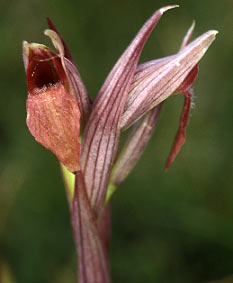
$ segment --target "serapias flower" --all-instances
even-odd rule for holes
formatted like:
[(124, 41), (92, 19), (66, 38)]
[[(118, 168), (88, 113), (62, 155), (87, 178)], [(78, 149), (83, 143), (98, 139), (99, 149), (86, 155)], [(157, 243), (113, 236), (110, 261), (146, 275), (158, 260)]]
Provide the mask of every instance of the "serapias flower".
[(80, 125), (79, 127), (80, 114), (79, 107), (76, 99), (70, 93), (70, 88), (68, 82), (67, 76), (61, 62), (61, 58), (55, 53), (45, 46), (37, 44), (29, 44), (24, 41), (24, 52), (28, 92), (27, 107), (27, 125), (30, 131), (37, 141), (53, 152), (62, 163), (72, 172), (78, 172), (80, 169)]
[[(70, 204), (72, 215), (72, 223), (78, 256), (79, 283), (105, 283), (110, 281), (107, 255), (109, 235), (109, 209), (105, 205), (107, 190), (121, 183), (132, 169), (144, 150), (153, 132), (163, 101), (176, 92), (182, 93), (185, 97), (185, 104), (180, 127), (167, 166), (173, 161), (185, 139), (185, 131), (188, 121), (191, 102), (191, 95), (190, 88), (197, 75), (198, 69), (197, 64), (215, 38), (217, 31), (208, 31), (194, 41), (188, 44), (193, 29), (188, 32), (178, 53), (174, 55), (142, 64), (138, 66), (138, 61), (144, 45), (150, 34), (164, 12), (178, 6), (174, 5), (162, 8), (155, 12), (152, 16), (144, 25), (110, 72), (92, 104), (69, 50), (60, 34), (51, 21), (47, 19), (50, 29), (44, 33), (50, 37), (54, 45), (56, 52), (43, 45), (24, 42), (23, 47), (23, 54), (26, 73), (28, 91), (27, 108), (27, 124), (30, 131), (37, 141), (54, 153), (62, 164), (71, 172), (75, 174), (75, 190)], [(121, 132), (133, 125), (135, 126), (129, 139), (125, 145), (121, 154), (116, 159)], [(82, 145), (80, 139), (80, 131), (82, 135)]]

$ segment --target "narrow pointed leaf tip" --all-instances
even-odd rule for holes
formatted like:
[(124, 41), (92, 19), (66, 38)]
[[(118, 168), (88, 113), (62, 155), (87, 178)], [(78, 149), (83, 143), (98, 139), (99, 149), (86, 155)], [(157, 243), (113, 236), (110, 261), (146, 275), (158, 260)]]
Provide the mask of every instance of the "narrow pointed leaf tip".
[(60, 162), (64, 164), (69, 171), (76, 172), (80, 170), (80, 144), (79, 129), (80, 111), (76, 99), (70, 95), (69, 90), (68, 80), (59, 56), (44, 45), (23, 42), (23, 52), (25, 59), (27, 86), (28, 90), (27, 107), (27, 125), (31, 133), (37, 141), (56, 155)]
[(170, 5), (160, 8), (160, 10), (159, 10), (161, 14), (162, 14), (170, 9), (177, 8), (180, 6), (175, 4), (174, 5)]
[(92, 206), (97, 213), (102, 207), (104, 203), (109, 177), (115, 157), (118, 145), (120, 132), (119, 125), (120, 121), (125, 105), (129, 90), (141, 52), (146, 41), (155, 26), (165, 11), (177, 6), (168, 6), (155, 12), (152, 16), (144, 25), (126, 50), (115, 65), (105, 81), (97, 96), (84, 132), (82, 153), (81, 158), (81, 162), (88, 194)]
[(195, 27), (195, 21), (193, 21), (191, 26), (188, 30), (184, 38), (180, 47), (180, 50), (184, 48), (186, 46), (187, 46), (190, 41), (191, 37), (193, 33), (193, 31)]
[(142, 64), (139, 72), (135, 74), (135, 78), (132, 83), (128, 98), (121, 123), (121, 128), (126, 129), (143, 115), (174, 93), (176, 90), (182, 83), (194, 67), (201, 59), (215, 38), (217, 31), (212, 30), (205, 33), (189, 44), (180, 50), (177, 54), (167, 57)]

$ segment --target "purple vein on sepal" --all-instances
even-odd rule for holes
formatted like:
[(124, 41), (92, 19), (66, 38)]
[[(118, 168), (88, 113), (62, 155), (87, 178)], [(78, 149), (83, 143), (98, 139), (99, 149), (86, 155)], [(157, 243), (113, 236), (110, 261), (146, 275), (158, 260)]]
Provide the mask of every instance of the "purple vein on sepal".
[[(214, 39), (217, 32), (213, 30), (205, 33), (185, 47), (176, 54), (157, 60), (146, 63), (150, 68), (151, 73), (146, 75), (140, 82), (139, 84), (130, 90), (129, 96), (121, 123), (121, 128), (126, 129), (151, 109), (170, 96), (179, 86), (185, 79), (189, 73), (200, 60), (203, 56)], [(145, 72), (147, 72), (147, 65), (145, 65)], [(153, 71), (153, 65), (155, 69)], [(141, 71), (143, 75), (143, 69)]]
[(96, 100), (94, 104), (84, 132), (82, 153), (81, 158), (81, 164), (87, 188), (88, 195), (92, 206), (96, 212), (99, 212), (104, 202), (110, 173), (116, 152), (120, 133), (119, 124), (124, 108), (131, 82), (143, 47), (152, 30), (157, 23), (164, 12), (177, 6), (168, 6), (157, 11), (145, 24), (113, 68), (99, 92)]

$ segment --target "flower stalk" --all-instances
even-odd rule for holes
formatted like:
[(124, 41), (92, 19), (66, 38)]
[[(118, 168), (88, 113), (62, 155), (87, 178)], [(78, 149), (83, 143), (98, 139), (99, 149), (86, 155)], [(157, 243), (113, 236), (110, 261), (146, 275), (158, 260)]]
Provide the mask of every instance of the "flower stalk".
[[(171, 5), (160, 9), (154, 13), (138, 32), (134, 39), (119, 59), (107, 77), (96, 98), (92, 103), (72, 56), (63, 38), (50, 19), (48, 19), (49, 30), (45, 30), (45, 35), (49, 36), (57, 52), (43, 45), (23, 42), (23, 55), (26, 74), (28, 92), (27, 107), (27, 124), (30, 131), (37, 141), (55, 154), (61, 164), (71, 215), (71, 220), (78, 261), (78, 283), (110, 283), (110, 268), (108, 256), (111, 220), (110, 213), (110, 199), (113, 193), (119, 185), (130, 173), (143, 153), (155, 129), (162, 106), (165, 100), (175, 93), (181, 93), (186, 98), (178, 132), (165, 168), (167, 170), (185, 141), (185, 130), (188, 123), (192, 97), (191, 87), (197, 76), (198, 72), (197, 64), (203, 56), (215, 38), (217, 31), (208, 31), (189, 44), (194, 25), (189, 29), (177, 54), (137, 65), (144, 46), (150, 34), (159, 21), (165, 11), (179, 6)], [(117, 154), (121, 132), (133, 126), (130, 135), (121, 152)]]

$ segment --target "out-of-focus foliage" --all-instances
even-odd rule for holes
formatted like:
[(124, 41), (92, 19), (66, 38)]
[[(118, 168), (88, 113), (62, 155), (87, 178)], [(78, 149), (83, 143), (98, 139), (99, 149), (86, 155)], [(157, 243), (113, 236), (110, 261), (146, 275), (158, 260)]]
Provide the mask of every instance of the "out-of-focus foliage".
[(180, 4), (180, 8), (167, 12), (152, 34), (142, 54), (141, 62), (174, 53), (178, 49), (184, 34), (194, 19), (196, 20), (195, 37), (210, 29), (217, 29), (220, 33), (200, 64), (200, 73), (194, 87), (196, 96), (195, 104), (187, 133), (187, 141), (178, 158), (166, 174), (162, 170), (176, 131), (183, 101), (182, 97), (175, 96), (167, 100), (161, 114), (156, 132), (146, 152), (136, 168), (113, 198), (112, 203), (113, 227), (111, 253), (113, 282), (166, 282), (181, 283), (211, 281), (226, 277), (222, 282), (233, 282), (230, 276), (233, 272), (233, 194), (232, 153), (233, 61), (232, 0), (212, 1), (166, 1), (118, 0), (80, 1), (40, 0), (30, 1), (2, 0), (0, 4), (0, 78), (0, 256), (9, 267), (16, 281), (20, 283), (43, 282), (70, 283), (75, 282), (76, 272), (75, 254), (69, 221), (69, 212), (58, 164), (54, 156), (36, 143), (26, 128), (25, 119), (26, 82), (21, 55), (21, 40), (49, 44), (48, 39), (42, 35), (46, 27), (45, 16), (50, 16), (65, 38), (79, 67), (80, 72), (91, 96), (94, 97), (109, 71), (142, 24), (157, 8), (170, 4)]

